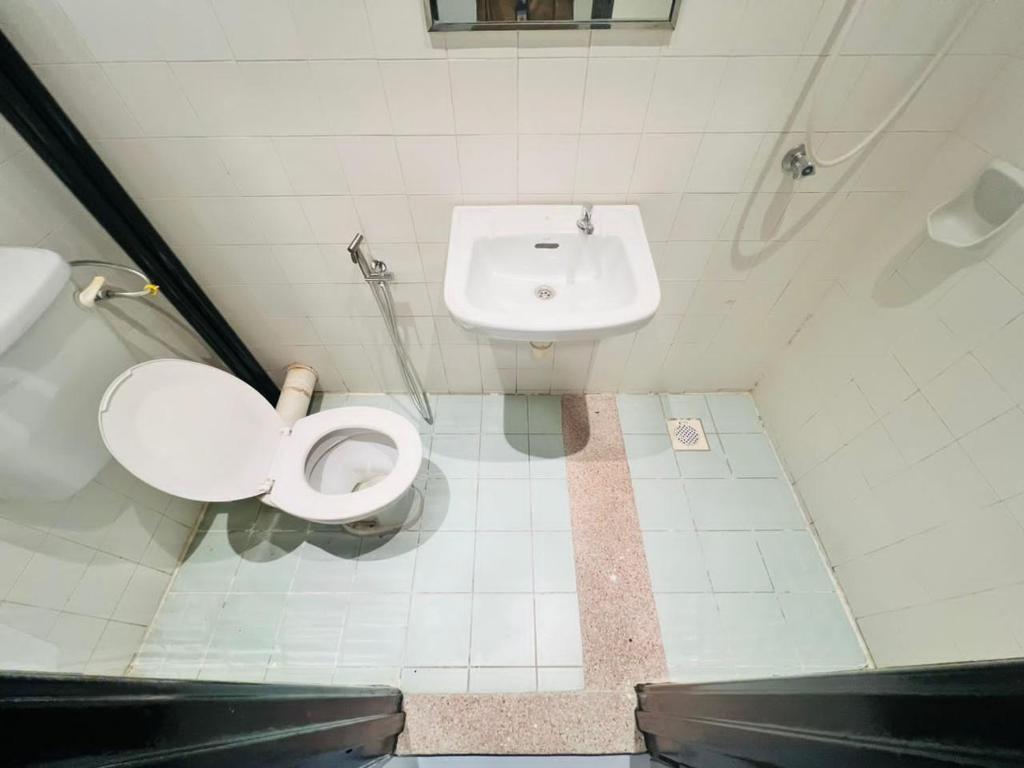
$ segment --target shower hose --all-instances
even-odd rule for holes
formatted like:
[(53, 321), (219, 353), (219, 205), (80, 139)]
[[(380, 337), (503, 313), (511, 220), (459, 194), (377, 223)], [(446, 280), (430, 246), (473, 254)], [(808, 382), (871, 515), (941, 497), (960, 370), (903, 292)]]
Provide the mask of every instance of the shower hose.
[(368, 279), (367, 282), (381, 312), (397, 356), (402, 376), (411, 400), (427, 424), (433, 424), (434, 419), (431, 406), (427, 394), (399, 332), (398, 323), (390, 287), (385, 279)]
[(902, 98), (876, 127), (870, 133), (851, 149), (833, 158), (825, 158), (818, 155), (814, 147), (813, 140), (824, 91), (820, 84), (827, 81), (849, 34), (865, 4), (865, 0), (854, 0), (854, 4), (843, 23), (823, 67), (820, 77), (816, 81), (806, 131), (805, 144), (808, 157), (814, 165), (821, 168), (839, 165), (854, 157), (878, 137), (896, 118), (920, 89), (945, 57), (961, 33), (986, 0), (975, 0), (922, 72)]

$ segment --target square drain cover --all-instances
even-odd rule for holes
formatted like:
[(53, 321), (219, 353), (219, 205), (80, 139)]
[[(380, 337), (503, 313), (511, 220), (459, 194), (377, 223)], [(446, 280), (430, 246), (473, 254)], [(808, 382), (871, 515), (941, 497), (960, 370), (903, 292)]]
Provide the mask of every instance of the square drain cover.
[(710, 447), (700, 418), (688, 418), (686, 419), (667, 419), (667, 426), (672, 443), (673, 451), (709, 451)]

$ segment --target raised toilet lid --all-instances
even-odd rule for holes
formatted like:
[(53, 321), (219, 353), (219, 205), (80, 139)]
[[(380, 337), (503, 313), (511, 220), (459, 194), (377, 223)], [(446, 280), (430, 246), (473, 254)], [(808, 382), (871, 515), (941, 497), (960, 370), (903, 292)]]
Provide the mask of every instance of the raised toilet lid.
[(130, 367), (110, 384), (100, 403), (99, 426), (103, 441), (113, 456), (136, 477), (163, 491), (187, 499), (203, 501), (225, 501), (252, 497), (264, 491), (284, 425), (272, 405), (250, 386), (230, 374), (207, 365), (179, 359), (158, 359)]

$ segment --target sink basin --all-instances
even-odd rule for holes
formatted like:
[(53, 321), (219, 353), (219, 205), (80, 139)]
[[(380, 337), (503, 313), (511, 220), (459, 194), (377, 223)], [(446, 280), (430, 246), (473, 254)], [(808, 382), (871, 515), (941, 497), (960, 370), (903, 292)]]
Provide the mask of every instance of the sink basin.
[(543, 342), (593, 339), (635, 330), (649, 322), (660, 302), (660, 289), (638, 207), (628, 205), (595, 206), (592, 211), (593, 234), (585, 235), (576, 226), (581, 206), (458, 206), (454, 208), (444, 286), (444, 301), (453, 318), (464, 327), (493, 338)]

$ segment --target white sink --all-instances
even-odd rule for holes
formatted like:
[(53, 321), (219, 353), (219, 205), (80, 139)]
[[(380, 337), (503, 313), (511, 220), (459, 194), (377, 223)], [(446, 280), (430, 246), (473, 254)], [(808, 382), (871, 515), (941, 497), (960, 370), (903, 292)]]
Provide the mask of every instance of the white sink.
[(458, 206), (454, 208), (444, 286), (444, 300), (453, 318), (466, 328), (494, 338), (540, 342), (593, 339), (638, 329), (649, 321), (660, 303), (660, 289), (638, 207), (628, 205), (595, 206), (592, 212), (593, 234), (583, 234), (576, 225), (582, 210), (580, 206)]

